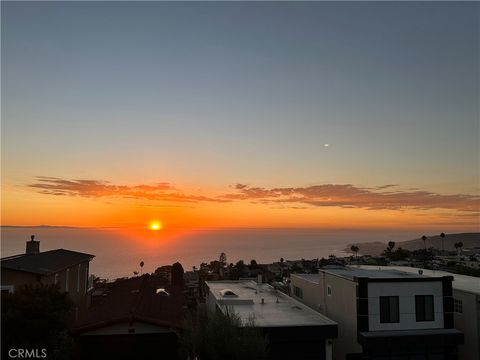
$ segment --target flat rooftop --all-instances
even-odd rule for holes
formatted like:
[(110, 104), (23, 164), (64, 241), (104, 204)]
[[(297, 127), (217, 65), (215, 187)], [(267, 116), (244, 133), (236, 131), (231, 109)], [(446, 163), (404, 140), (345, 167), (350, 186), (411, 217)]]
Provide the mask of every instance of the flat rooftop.
[(425, 275), (421, 275), (417, 273), (410, 273), (391, 268), (386, 268), (381, 271), (376, 267), (366, 268), (362, 266), (352, 266), (350, 267), (332, 267), (326, 268), (319, 270), (321, 271), (351, 280), (362, 277), (374, 279), (382, 279), (413, 278), (425, 278)]
[[(307, 326), (316, 326), (337, 325), (334, 321), (313, 310), (285, 294), (276, 290), (271, 286), (267, 284), (258, 284), (253, 281), (214, 281), (212, 282), (206, 282), (217, 302), (223, 309), (232, 308), (235, 313), (238, 314), (243, 322), (247, 322), (249, 319), (253, 318), (255, 325), (261, 327), (284, 327)], [(224, 297), (220, 292), (227, 289), (231, 290), (237, 297)], [(264, 302), (262, 305), (262, 298)]]
[(434, 277), (451, 276), (454, 278), (452, 285), (453, 289), (456, 289), (480, 295), (480, 278), (471, 276), (452, 273), (443, 271), (435, 270), (422, 269), (405, 266), (371, 266), (364, 265), (360, 266), (361, 269), (377, 271), (377, 272), (390, 271), (394, 270), (399, 271), (406, 273), (413, 273), (418, 274), (419, 270), (422, 270), (424, 276)]

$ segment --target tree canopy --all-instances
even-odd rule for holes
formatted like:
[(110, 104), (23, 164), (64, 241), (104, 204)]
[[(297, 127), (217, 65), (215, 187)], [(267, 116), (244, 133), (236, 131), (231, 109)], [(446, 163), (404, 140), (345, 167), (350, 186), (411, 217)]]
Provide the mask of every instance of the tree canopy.
[(2, 294), (1, 322), (2, 326), (2, 354), (12, 348), (35, 348), (47, 350), (48, 358), (55, 359), (69, 358), (68, 354), (71, 344), (67, 332), (67, 323), (69, 314), (72, 308), (72, 303), (67, 294), (59, 291), (55, 285), (26, 285), (17, 289), (14, 294)]

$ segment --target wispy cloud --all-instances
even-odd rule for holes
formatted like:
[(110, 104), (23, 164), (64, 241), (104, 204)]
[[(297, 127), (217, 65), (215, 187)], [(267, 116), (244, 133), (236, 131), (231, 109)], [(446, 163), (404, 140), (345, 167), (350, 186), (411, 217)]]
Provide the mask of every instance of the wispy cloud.
[(288, 208), (325, 207), (360, 208), (372, 210), (433, 209), (444, 209), (476, 213), (480, 213), (480, 196), (468, 194), (457, 194), (447, 195), (421, 190), (390, 190), (400, 185), (391, 184), (372, 187), (361, 187), (350, 184), (327, 184), (302, 187), (277, 187), (269, 188), (252, 186), (244, 184), (236, 184), (231, 191), (218, 195), (192, 194), (181, 190), (166, 182), (160, 182), (155, 184), (119, 185), (100, 180), (72, 180), (53, 177), (36, 177), (38, 182), (28, 185), (43, 194), (59, 196), (74, 196), (98, 198), (125, 198), (183, 203), (218, 202), (234, 202), (244, 201), (274, 205), (281, 205)]
[(97, 198), (110, 197), (176, 202), (225, 202), (229, 200), (200, 195), (188, 194), (182, 192), (169, 183), (165, 182), (161, 182), (151, 185), (142, 184), (133, 186), (112, 184), (106, 181), (98, 180), (91, 180), (79, 179), (71, 180), (52, 177), (43, 177), (37, 177), (37, 182), (28, 186), (36, 189), (43, 194), (61, 196), (73, 196)]
[(348, 208), (362, 208), (376, 210), (390, 209), (395, 210), (411, 208), (416, 209), (448, 209), (461, 211), (480, 212), (480, 196), (464, 194), (445, 195), (432, 192), (418, 190), (412, 191), (381, 191), (399, 185), (388, 185), (371, 188), (358, 187), (350, 184), (328, 184), (303, 187), (265, 188), (248, 186), (244, 184), (237, 184), (234, 188), (237, 192), (224, 195), (227, 199), (246, 200), (268, 203), (284, 203), (301, 204), (305, 204), (316, 207), (325, 207), (332, 206)]

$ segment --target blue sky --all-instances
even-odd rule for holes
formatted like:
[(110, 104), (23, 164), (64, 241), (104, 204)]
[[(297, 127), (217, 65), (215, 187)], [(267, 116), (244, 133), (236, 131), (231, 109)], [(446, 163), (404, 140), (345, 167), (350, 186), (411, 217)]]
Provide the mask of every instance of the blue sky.
[(98, 179), (124, 183), (137, 183), (161, 180), (213, 189), (238, 183), (266, 186), (306, 186), (316, 184), (352, 184), (366, 186), (397, 184), (406, 189), (414, 187), (442, 193), (478, 194), (479, 174), (479, 4), (442, 2), (301, 2), (175, 2), (2, 2), (2, 146), (4, 183), (14, 186), (29, 183), (37, 176)]

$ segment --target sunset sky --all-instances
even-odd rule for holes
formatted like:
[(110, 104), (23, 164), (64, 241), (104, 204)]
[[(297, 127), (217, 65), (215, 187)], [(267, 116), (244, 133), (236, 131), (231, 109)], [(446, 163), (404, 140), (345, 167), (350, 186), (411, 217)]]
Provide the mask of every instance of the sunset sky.
[(420, 229), (447, 231), (480, 231), (479, 60), (479, 3), (413, 2), (334, 3), (314, 2), (244, 2), (172, 3), (150, 2), (2, 2), (2, 225), (50, 225), (140, 228), (159, 220), (164, 229), (214, 227), (286, 227)]

